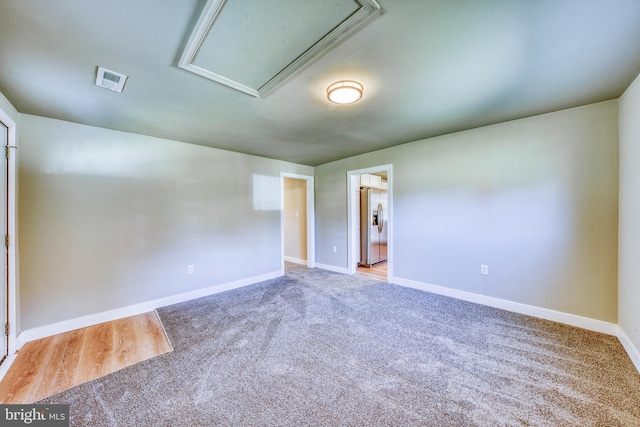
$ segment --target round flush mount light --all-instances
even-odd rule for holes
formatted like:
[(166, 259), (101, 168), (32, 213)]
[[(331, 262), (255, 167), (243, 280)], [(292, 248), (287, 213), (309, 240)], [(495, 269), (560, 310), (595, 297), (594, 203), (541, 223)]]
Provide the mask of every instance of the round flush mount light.
[(362, 98), (363, 92), (363, 85), (355, 81), (344, 80), (331, 84), (327, 89), (327, 96), (330, 101), (337, 104), (350, 104), (358, 101)]

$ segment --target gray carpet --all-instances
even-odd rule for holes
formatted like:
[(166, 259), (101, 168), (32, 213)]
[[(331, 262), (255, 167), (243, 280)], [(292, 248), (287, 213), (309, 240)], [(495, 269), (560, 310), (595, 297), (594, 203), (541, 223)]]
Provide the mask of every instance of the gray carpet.
[(285, 277), (158, 310), (175, 350), (39, 402), (71, 404), (71, 425), (120, 426), (414, 426), (640, 426), (640, 377), (620, 344), (614, 337), (355, 276), (289, 266)]

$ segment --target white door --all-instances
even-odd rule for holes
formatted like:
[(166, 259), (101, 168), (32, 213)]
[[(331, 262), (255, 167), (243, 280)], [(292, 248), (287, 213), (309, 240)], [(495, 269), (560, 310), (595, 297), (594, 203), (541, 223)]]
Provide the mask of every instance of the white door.
[[(6, 241), (1, 244), (4, 249), (0, 252), (0, 270), (2, 273), (0, 296), (0, 363), (4, 360), (8, 353), (8, 337), (5, 326), (8, 322), (7, 302), (8, 300), (8, 281), (7, 258), (8, 250), (6, 246)], [(7, 161), (6, 157), (3, 152), (1, 156), (3, 165), (0, 171), (0, 190), (0, 217), (3, 240), (7, 234)], [(3, 151), (8, 144), (8, 128), (4, 123), (0, 122), (0, 144)]]

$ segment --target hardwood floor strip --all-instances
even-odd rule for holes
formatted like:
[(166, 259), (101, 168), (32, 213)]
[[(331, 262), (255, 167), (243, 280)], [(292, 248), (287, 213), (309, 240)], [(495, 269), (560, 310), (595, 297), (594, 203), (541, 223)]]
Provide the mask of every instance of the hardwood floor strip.
[(98, 378), (112, 372), (112, 363), (114, 346), (113, 329), (113, 322), (108, 322), (86, 328), (86, 338), (81, 350), (81, 357), (78, 365), (77, 376), (78, 381), (82, 382), (86, 382), (92, 379)]
[(43, 360), (47, 359), (49, 351), (51, 350), (53, 339), (48, 338), (26, 343), (23, 347), (7, 373), (0, 383), (0, 401), (3, 403), (31, 403), (30, 394), (33, 388), (39, 383), (38, 377), (42, 372), (41, 368)]
[(80, 349), (84, 336), (84, 330), (76, 330), (65, 334), (57, 335), (51, 338), (52, 342), (51, 349), (48, 353), (43, 365), (48, 366), (48, 369), (41, 369), (37, 384), (33, 387), (29, 396), (31, 401), (35, 401), (45, 396), (58, 393), (67, 389), (73, 386), (75, 381), (75, 367), (77, 366), (80, 355)]
[(153, 355), (163, 354), (170, 351), (174, 351), (168, 339), (156, 312), (150, 312), (140, 317), (140, 327), (136, 333), (136, 337), (144, 336), (148, 338), (143, 341), (140, 341), (140, 351), (142, 357), (147, 358)]
[(367, 267), (357, 266), (357, 272), (358, 274), (384, 281), (387, 281), (388, 273), (387, 262), (382, 262), (371, 267)]
[(105, 323), (26, 343), (21, 350), (7, 373), (0, 383), (0, 403), (31, 403), (85, 382), (92, 380), (142, 361), (173, 350), (156, 313), (151, 312), (128, 318)]
[(138, 321), (134, 321), (131, 317), (113, 322), (113, 339), (112, 366), (128, 366), (141, 359), (138, 353), (139, 347), (137, 344), (136, 331), (135, 333)]

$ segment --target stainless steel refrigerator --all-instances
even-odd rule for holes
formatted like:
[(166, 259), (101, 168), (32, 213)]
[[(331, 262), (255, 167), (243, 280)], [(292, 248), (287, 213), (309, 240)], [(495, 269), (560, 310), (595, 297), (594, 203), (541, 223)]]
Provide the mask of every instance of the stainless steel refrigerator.
[(362, 188), (360, 191), (360, 221), (361, 243), (360, 260), (359, 265), (369, 267), (373, 265), (387, 260), (387, 191), (373, 188)]

